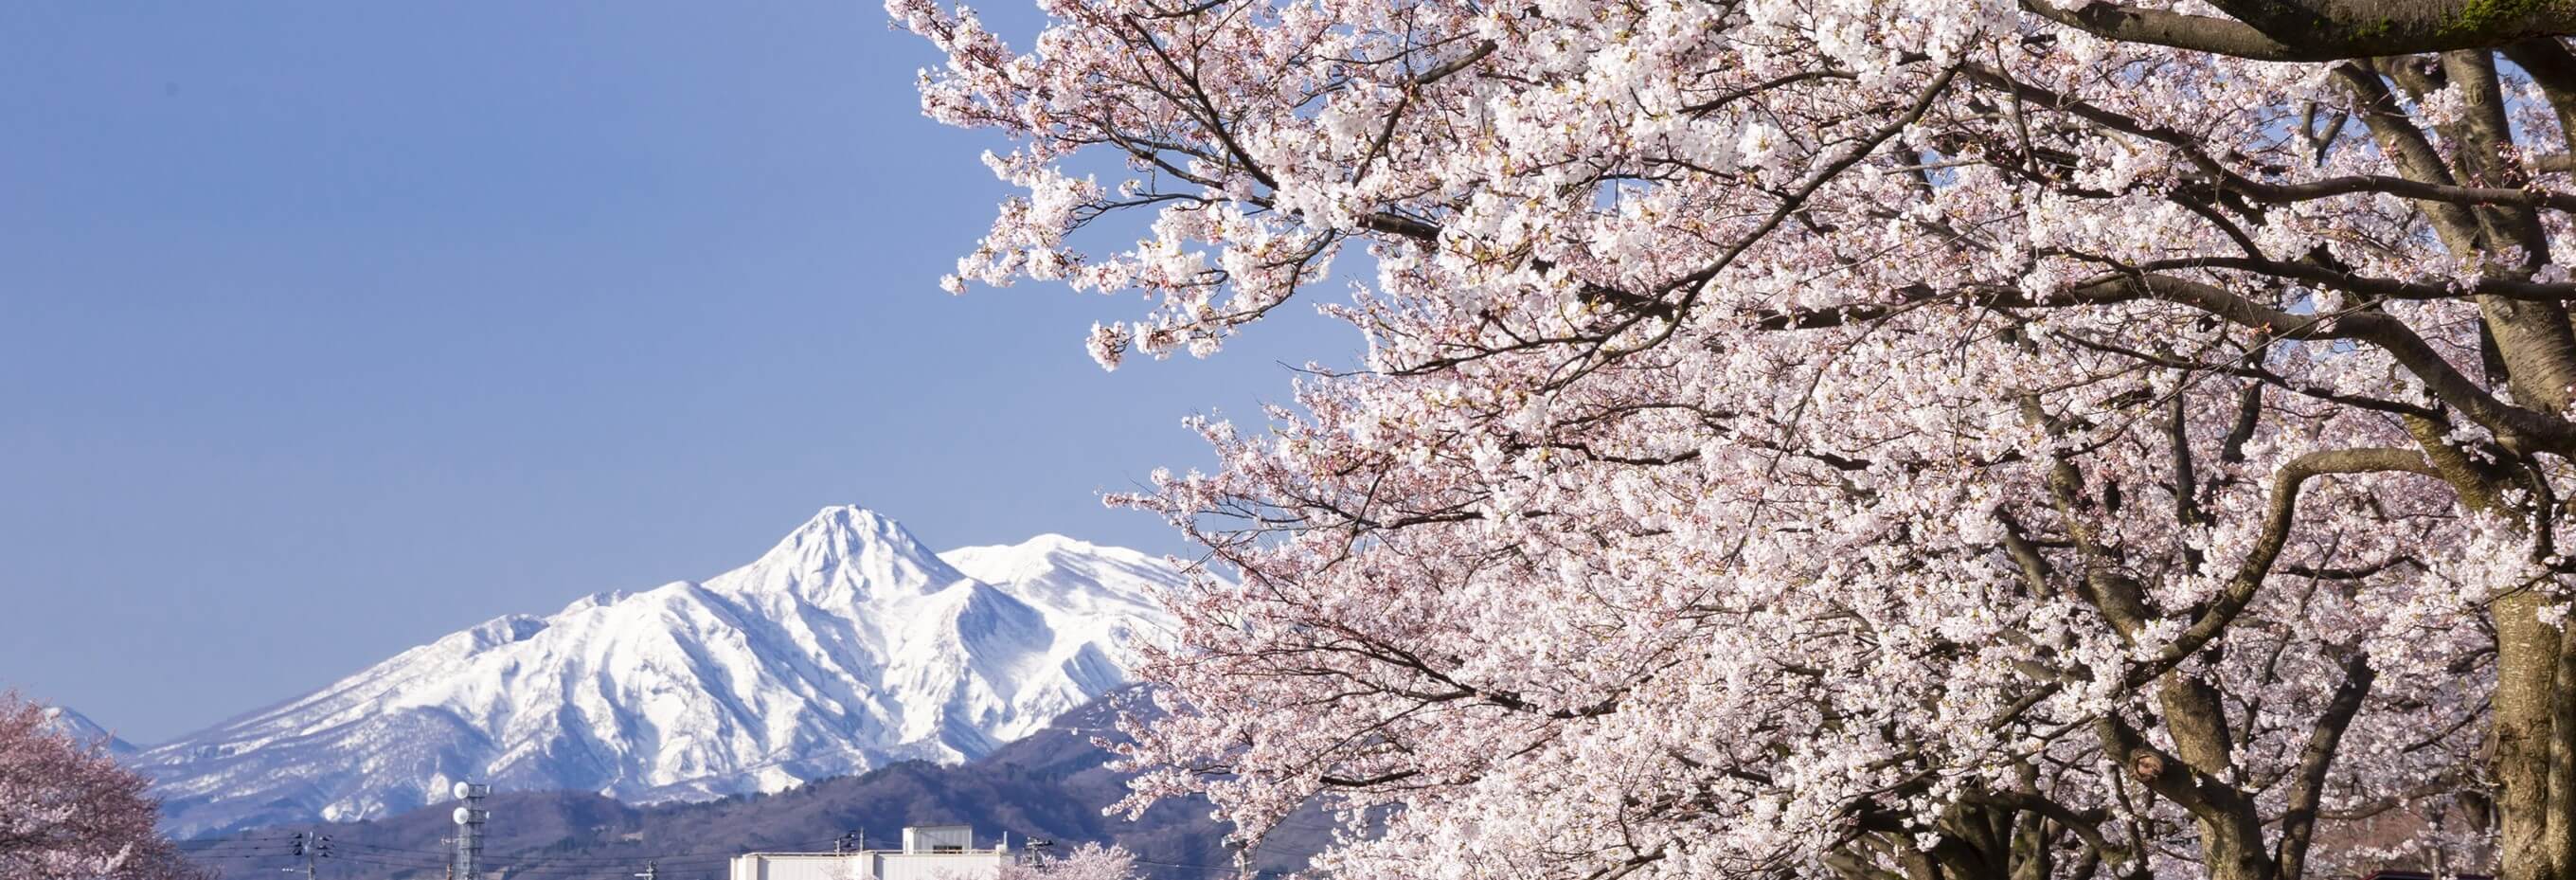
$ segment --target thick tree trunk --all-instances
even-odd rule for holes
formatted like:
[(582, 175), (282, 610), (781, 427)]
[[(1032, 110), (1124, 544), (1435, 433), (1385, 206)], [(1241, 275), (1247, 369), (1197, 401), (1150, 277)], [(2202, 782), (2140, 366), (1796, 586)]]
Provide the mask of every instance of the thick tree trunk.
[(2576, 639), (2567, 636), (2562, 625), (2558, 633), (2558, 661), (2552, 693), (2553, 705), (2552, 720), (2553, 734), (2549, 759), (2549, 793), (2544, 831), (2549, 860), (2557, 876), (2563, 880), (2576, 870)]
[[(2541, 618), (2544, 607), (2556, 600), (2544, 589), (2531, 589), (2498, 598), (2489, 609), (2497, 638), (2496, 683), (2493, 701), (2499, 856), (2502, 880), (2570, 880), (2569, 870), (2576, 870), (2576, 762), (2576, 754), (2564, 744), (2576, 735), (2576, 720), (2564, 717), (2576, 708), (2560, 685), (2568, 647), (2559, 627)], [(2566, 310), (2555, 304), (2508, 303), (2485, 302), (2485, 317), (2509, 370), (2515, 402), (2543, 411), (2565, 411), (2576, 379), (2576, 337), (2571, 337)], [(2476, 466), (2461, 460), (2443, 467), (2455, 486), (2480, 483), (2478, 491), (2462, 491), (2462, 499), (2474, 509), (2528, 520), (2528, 511), (2507, 509), (2502, 474), (2469, 472)], [(2461, 458), (2455, 451), (2428, 447), (2428, 455)]]
[(2553, 792), (2552, 782), (2555, 747), (2555, 686), (2560, 659), (2560, 632), (2538, 616), (2547, 597), (2527, 591), (2495, 602), (2492, 612), (2498, 640), (2498, 680), (2494, 697), (2495, 775), (2500, 789), (2497, 803), (2500, 821), (2499, 852), (2504, 880), (2563, 880), (2563, 869), (2556, 857), (2560, 847), (2551, 841), (2553, 827), (2563, 836), (2568, 826), (2561, 810), (2566, 792)]
[(2224, 781), (2233, 775), (2232, 741), (2223, 705), (2215, 689), (2194, 677), (2168, 672), (2161, 693), (2166, 727), (2178, 754), (2196, 772), (2201, 803), (2190, 806), (2200, 833), (2208, 876), (2214, 880), (2272, 880), (2273, 864), (2265, 842), (2262, 824), (2251, 797)]
[[(2560, 681), (2565, 641), (2559, 628), (2539, 616), (2552, 597), (2534, 589), (2498, 599), (2491, 611), (2498, 640), (2497, 679), (2493, 711), (2497, 749), (2495, 775), (2499, 785), (2500, 856), (2504, 880), (2566, 880), (2576, 864), (2576, 828), (2571, 825), (2571, 756), (2559, 743), (2576, 732), (2560, 720), (2565, 711)], [(2567, 313), (2555, 304), (2487, 304), (2485, 310), (2509, 369), (2517, 402), (2555, 412), (2568, 407), (2570, 385), (2576, 383), (2576, 338), (2571, 338)]]

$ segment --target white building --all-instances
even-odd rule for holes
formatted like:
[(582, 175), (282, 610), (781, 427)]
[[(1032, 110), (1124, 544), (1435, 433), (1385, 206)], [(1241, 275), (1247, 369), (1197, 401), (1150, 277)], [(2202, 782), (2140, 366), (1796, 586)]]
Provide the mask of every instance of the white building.
[(847, 853), (750, 853), (735, 857), (730, 863), (729, 880), (993, 880), (1013, 856), (1003, 841), (988, 849), (975, 849), (972, 828), (965, 825), (905, 827), (900, 850), (863, 850)]

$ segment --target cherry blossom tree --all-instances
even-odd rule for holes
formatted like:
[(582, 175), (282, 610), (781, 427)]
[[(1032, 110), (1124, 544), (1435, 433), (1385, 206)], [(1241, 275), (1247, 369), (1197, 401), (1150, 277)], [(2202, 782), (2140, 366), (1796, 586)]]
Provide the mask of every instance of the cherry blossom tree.
[(12, 693), (0, 693), (0, 877), (56, 880), (182, 880), (199, 876), (181, 858), (176, 847), (157, 832), (158, 803), (144, 794), (149, 780), (113, 762), (103, 742), (83, 743), (56, 725), (47, 708)]
[(1122, 847), (1085, 843), (1063, 856), (1040, 856), (1030, 861), (1007, 864), (999, 871), (998, 880), (1136, 880), (1137, 876), (1134, 855)]
[(2576, 880), (2576, 643), (2563, 629), (2575, 565), (2556, 544), (2576, 478), (2576, 338), (2570, 320), (2576, 70), (2571, 6), (2514, 0), (1526, 0), (1040, 0), (1045, 28), (1016, 50), (969, 9), (889, 0), (892, 16), (946, 55), (921, 81), (930, 116), (1014, 139), (987, 164), (1020, 188), (949, 286), (1034, 279), (1148, 299), (1144, 317), (1092, 329), (1097, 359), (1208, 353), (1296, 298), (1350, 324), (1368, 348), (1358, 364), (1320, 364), (1258, 425), (1197, 421), (1221, 462), (1118, 500), (1161, 513), (1207, 548), (1208, 576), (1169, 600), (1180, 630), (1143, 659), (1167, 712), (1136, 729), (1137, 803), (1202, 792), (1250, 836), (1317, 802), (1350, 824), (1318, 865), (1345, 878), (1980, 877), (2297, 877), (2404, 865)]

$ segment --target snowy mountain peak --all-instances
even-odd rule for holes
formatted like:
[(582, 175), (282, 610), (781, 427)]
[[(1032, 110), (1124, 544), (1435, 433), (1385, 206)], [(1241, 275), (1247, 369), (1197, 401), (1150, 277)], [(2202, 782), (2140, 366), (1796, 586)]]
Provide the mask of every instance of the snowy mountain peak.
[(780, 548), (804, 545), (828, 547), (845, 552), (882, 548), (888, 551), (906, 555), (933, 556), (900, 522), (858, 505), (835, 505), (824, 507), (781, 541)]
[(877, 590), (929, 595), (956, 586), (969, 579), (929, 550), (899, 522), (854, 504), (825, 507), (749, 566), (708, 581), (710, 589), (790, 593), (841, 604), (869, 602)]
[(647, 803), (781, 789), (913, 758), (949, 763), (975, 758), (1128, 681), (1125, 646), (1165, 626), (1150, 594), (1181, 581), (1178, 571), (1141, 553), (1048, 535), (1028, 542), (935, 554), (894, 520), (857, 506), (824, 508), (751, 564), (702, 581), (676, 581), (643, 592), (594, 592), (550, 616), (506, 615), (448, 635), (307, 694), (140, 753), (131, 762), (157, 779), (169, 831), (190, 835), (286, 822), (366, 819), (442, 801), (452, 781), (475, 778), (505, 789), (576, 789)]
[(1026, 540), (1021, 546), (1047, 548), (1051, 550), (1089, 550), (1099, 546), (1092, 543), (1057, 533), (1044, 533)]
[(75, 741), (85, 746), (96, 744), (104, 746), (110, 754), (122, 757), (137, 750), (135, 746), (115, 736), (106, 728), (78, 712), (63, 706), (46, 706), (43, 711), (49, 726), (72, 737)]

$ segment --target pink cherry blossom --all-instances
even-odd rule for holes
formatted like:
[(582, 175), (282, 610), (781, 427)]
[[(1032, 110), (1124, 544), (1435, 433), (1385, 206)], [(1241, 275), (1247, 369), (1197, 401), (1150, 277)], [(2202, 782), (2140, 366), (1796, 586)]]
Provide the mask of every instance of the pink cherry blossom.
[(1062, 856), (1046, 856), (1005, 865), (1000, 872), (999, 880), (1135, 880), (1138, 876), (1134, 855), (1122, 847), (1085, 843)]
[(34, 880), (185, 880), (199, 876), (157, 832), (158, 803), (144, 794), (149, 780), (117, 764), (105, 751), (105, 743), (83, 743), (55, 725), (48, 709), (11, 693), (0, 693), (0, 877)]
[[(2567, 314), (2576, 76), (2569, 13), (2552, 4), (1761, 0), (1728, 3), (1042, 0), (1049, 25), (1022, 51), (959, 8), (889, 0), (889, 12), (947, 56), (920, 84), (927, 114), (1014, 139), (995, 171), (1025, 189), (957, 272), (968, 283), (1063, 277), (1077, 291), (1146, 293), (1147, 314), (1091, 331), (1095, 358), (1208, 352), (1295, 299), (1347, 322), (1367, 346), (1358, 364), (1319, 364), (1260, 425), (1197, 421), (1220, 463), (1115, 500), (1162, 514), (1207, 550), (1197, 587), (1165, 597), (1181, 626), (1143, 658), (1164, 713), (1134, 725), (1135, 806), (1202, 793), (1250, 839), (1312, 803), (1345, 823), (1317, 868), (1343, 878), (2294, 877), (2409, 867), (2564, 880), (2576, 866), (2576, 641), (2561, 634), (2572, 567), (2556, 536), (2576, 487), (2576, 340)], [(1093, 157), (1124, 160), (1128, 180), (1092, 179)]]

